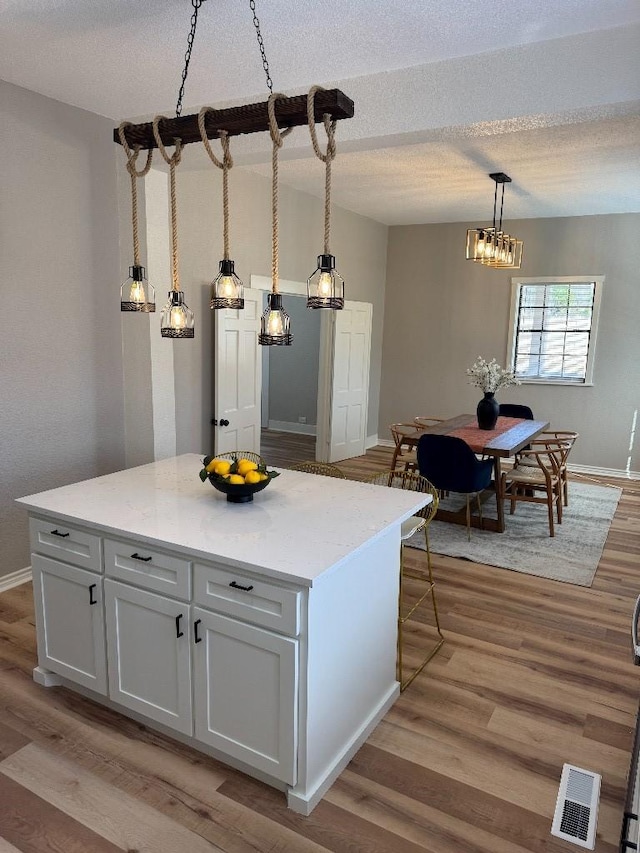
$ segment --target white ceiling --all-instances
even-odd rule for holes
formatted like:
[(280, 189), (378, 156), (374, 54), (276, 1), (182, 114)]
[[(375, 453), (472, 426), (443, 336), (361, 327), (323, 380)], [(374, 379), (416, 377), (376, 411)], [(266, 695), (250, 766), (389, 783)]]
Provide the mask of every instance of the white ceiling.
[[(488, 220), (492, 211), (494, 185), (487, 176), (490, 171), (506, 171), (514, 180), (505, 193), (505, 219), (640, 211), (640, 0), (489, 0), (425, 0), (413, 4), (389, 0), (255, 0), (275, 89), (289, 94), (305, 92), (312, 83), (342, 88), (356, 103), (356, 117), (337, 126), (339, 153), (334, 168), (333, 202), (388, 224)], [(115, 124), (125, 118), (174, 113), (192, 11), (190, 0), (0, 0), (0, 78), (51, 97), (111, 118)], [(205, 0), (202, 6), (185, 93), (183, 115), (207, 104), (239, 103), (266, 98), (266, 87), (248, 0)], [(320, 196), (323, 191), (323, 165), (313, 156), (305, 129), (297, 129), (284, 146), (280, 181)], [(236, 163), (268, 175), (269, 135), (233, 140)], [(208, 162), (197, 145), (188, 147), (183, 168), (204, 168)]]

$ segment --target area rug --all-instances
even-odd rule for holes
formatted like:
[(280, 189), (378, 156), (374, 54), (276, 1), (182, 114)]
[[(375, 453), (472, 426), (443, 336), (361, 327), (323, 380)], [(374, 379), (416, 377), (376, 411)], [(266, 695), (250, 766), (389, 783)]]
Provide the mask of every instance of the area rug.
[[(570, 482), (569, 506), (564, 508), (562, 525), (555, 524), (555, 537), (550, 537), (546, 505), (523, 502), (516, 503), (515, 515), (509, 515), (509, 503), (505, 502), (506, 529), (504, 533), (483, 531), (473, 528), (468, 542), (466, 527), (446, 522), (432, 521), (429, 528), (430, 547), (433, 552), (582, 586), (591, 586), (622, 490), (617, 488)], [(453, 495), (443, 501), (443, 505), (455, 510), (464, 503), (464, 496)], [(424, 549), (424, 535), (420, 532), (406, 542), (408, 546)], [(496, 517), (495, 499), (489, 499), (483, 506), (483, 515)]]

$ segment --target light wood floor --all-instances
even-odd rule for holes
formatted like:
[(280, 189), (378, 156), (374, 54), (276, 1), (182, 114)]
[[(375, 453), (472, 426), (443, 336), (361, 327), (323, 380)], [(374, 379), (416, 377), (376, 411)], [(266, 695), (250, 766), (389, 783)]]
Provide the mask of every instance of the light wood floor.
[[(30, 675), (36, 659), (30, 583), (0, 595), (0, 853), (117, 853), (196, 853), (222, 850), (231, 853), (420, 853), (547, 853), (579, 850), (548, 835), (562, 765), (566, 761), (603, 774), (597, 851), (613, 853), (617, 848), (632, 730), (640, 692), (640, 671), (630, 663), (629, 627), (633, 603), (640, 590), (640, 482), (621, 481), (624, 490), (592, 588), (587, 589), (445, 557), (433, 558), (438, 602), (446, 642), (435, 658), (401, 697), (308, 819), (288, 811), (282, 794), (62, 688), (48, 690), (34, 684)], [(291, 446), (291, 462), (313, 456), (312, 445), (284, 436), (267, 436), (262, 451), (271, 464), (284, 466)], [(377, 447), (364, 457), (339, 464), (356, 479), (388, 466), (391, 450)], [(431, 629), (425, 624), (414, 629), (416, 636)], [(423, 559), (422, 552), (410, 551), (411, 560)]]

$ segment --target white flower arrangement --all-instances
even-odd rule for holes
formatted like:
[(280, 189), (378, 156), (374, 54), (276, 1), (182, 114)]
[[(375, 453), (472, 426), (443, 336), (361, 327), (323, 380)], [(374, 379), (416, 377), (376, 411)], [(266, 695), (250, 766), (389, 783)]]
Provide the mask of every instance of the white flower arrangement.
[(494, 393), (500, 388), (521, 384), (512, 371), (509, 371), (501, 367), (494, 358), (489, 362), (479, 356), (469, 370), (465, 371), (470, 378), (470, 384), (474, 386), (482, 389), (484, 393)]

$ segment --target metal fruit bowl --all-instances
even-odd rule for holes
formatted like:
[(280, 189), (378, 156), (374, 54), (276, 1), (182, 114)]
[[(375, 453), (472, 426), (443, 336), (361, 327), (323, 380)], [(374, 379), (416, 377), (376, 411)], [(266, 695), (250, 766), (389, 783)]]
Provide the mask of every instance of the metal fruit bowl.
[(271, 476), (257, 483), (251, 484), (246, 483), (242, 484), (232, 484), (218, 475), (214, 474), (209, 474), (208, 479), (212, 486), (219, 491), (227, 495), (227, 501), (234, 503), (243, 503), (252, 501), (254, 494), (261, 491), (267, 487), (271, 481)]

